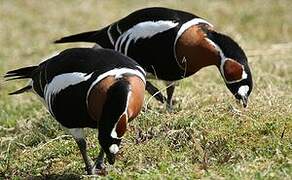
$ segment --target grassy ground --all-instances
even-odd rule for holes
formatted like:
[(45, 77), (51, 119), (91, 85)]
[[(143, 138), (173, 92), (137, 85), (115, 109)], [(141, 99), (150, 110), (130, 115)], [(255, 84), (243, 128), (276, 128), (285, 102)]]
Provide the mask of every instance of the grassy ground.
[[(179, 179), (183, 178), (230, 179), (291, 179), (292, 175), (292, 40), (292, 12), (290, 0), (253, 0), (239, 1), (233, 0), (215, 1), (193, 0), (168, 1), (101, 0), (97, 1), (67, 0), (62, 1), (54, 0), (50, 1), (18, 0), (10, 1), (0, 0), (0, 74), (4, 74), (7, 70), (37, 63), (44, 57), (64, 48), (77, 45), (56, 46), (50, 43), (55, 39), (67, 34), (96, 29), (122, 17), (134, 10), (148, 6), (163, 6), (186, 10), (206, 18), (219, 30), (228, 34), (238, 41), (245, 50), (249, 58), (255, 84), (248, 109), (243, 109), (235, 103), (234, 99), (225, 86), (216, 68), (212, 67), (204, 69), (190, 78), (182, 80), (175, 93), (177, 103), (173, 113), (167, 113), (163, 107), (147, 96), (146, 101), (148, 105), (138, 118), (133, 121), (123, 142), (121, 153), (116, 164), (108, 167), (110, 177), (120, 179), (134, 178), (155, 179)], [(9, 97), (7, 93), (22, 86), (25, 82), (4, 83), (2, 78), (0, 84), (0, 179), (14, 177), (45, 178), (85, 178), (84, 164), (75, 143), (48, 114), (37, 98), (31, 94)], [(88, 130), (89, 153), (93, 158), (98, 154), (98, 144), (95, 131)], [(88, 44), (78, 44), (83, 46)]]

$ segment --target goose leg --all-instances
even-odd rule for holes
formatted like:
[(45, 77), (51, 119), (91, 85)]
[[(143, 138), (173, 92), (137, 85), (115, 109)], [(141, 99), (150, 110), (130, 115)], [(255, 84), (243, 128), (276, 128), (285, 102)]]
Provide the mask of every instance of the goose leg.
[(105, 168), (104, 163), (104, 152), (102, 148), (101, 149), (97, 158), (96, 163), (96, 167), (97, 169), (101, 169)]
[(94, 174), (94, 164), (90, 157), (88, 156), (87, 151), (87, 146), (86, 141), (84, 137), (84, 134), (83, 129), (79, 128), (75, 128), (73, 129), (69, 129), (70, 132), (74, 138), (78, 146), (84, 161), (86, 166), (86, 170), (89, 175)]
[(166, 83), (167, 87), (166, 92), (167, 92), (166, 107), (169, 112), (172, 111), (173, 105), (173, 99), (172, 101), (174, 91), (175, 89), (175, 83), (173, 81), (169, 81), (167, 82)]
[(107, 175), (107, 171), (105, 166), (104, 163), (104, 154), (105, 154), (102, 148), (101, 148), (95, 164), (95, 170), (98, 175), (103, 175), (103, 176)]
[(166, 99), (159, 90), (159, 89), (154, 86), (153, 84), (148, 81), (146, 81), (146, 88), (147, 92), (149, 92), (153, 97), (154, 95), (154, 98), (162, 103), (163, 103), (167, 100)]

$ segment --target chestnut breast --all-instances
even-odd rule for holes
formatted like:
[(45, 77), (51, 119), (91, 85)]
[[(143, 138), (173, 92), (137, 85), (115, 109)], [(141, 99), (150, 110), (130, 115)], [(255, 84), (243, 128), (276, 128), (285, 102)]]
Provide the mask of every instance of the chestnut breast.
[(103, 108), (103, 106), (106, 100), (107, 94), (108, 89), (116, 82), (116, 79), (112, 76), (108, 76), (96, 84), (95, 84), (91, 90), (88, 95), (87, 105), (89, 114), (92, 119), (98, 122), (101, 116)]
[(127, 111), (129, 120), (130, 121), (136, 117), (138, 115), (142, 108), (144, 100), (145, 85), (144, 83), (139, 77), (135, 76), (128, 76), (126, 79), (129, 81), (131, 89), (131, 94), (129, 99)]
[(189, 28), (179, 37), (177, 42), (176, 45), (176, 54), (177, 60), (180, 66), (185, 70), (187, 75), (190, 75), (195, 73), (203, 67), (211, 65), (219, 65), (220, 63), (220, 57), (218, 52), (206, 38), (206, 35), (202, 29), (203, 28), (199, 25), (194, 25)]

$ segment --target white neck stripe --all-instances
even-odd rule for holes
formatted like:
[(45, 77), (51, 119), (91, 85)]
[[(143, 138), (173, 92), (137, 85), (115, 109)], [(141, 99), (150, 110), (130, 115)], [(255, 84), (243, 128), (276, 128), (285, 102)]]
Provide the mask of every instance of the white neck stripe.
[(227, 84), (231, 84), (234, 83), (239, 82), (244, 79), (246, 79), (248, 75), (247, 74), (244, 69), (244, 67), (245, 66), (241, 65), (243, 70), (241, 78), (237, 80), (232, 81), (228, 81), (225, 76), (223, 67), (225, 62), (227, 59), (224, 54), (222, 50), (218, 45), (208, 38), (204, 38), (219, 52), (220, 56), (220, 71), (222, 76), (224, 80)]

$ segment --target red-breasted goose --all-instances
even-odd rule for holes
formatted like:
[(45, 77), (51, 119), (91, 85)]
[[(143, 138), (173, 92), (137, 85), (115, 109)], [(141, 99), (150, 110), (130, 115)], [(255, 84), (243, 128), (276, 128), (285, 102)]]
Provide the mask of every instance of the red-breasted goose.
[[(178, 10), (159, 7), (138, 10), (100, 30), (92, 31), (64, 37), (54, 42), (57, 43), (80, 42), (93, 42), (104, 48), (114, 49), (132, 58), (140, 64), (147, 72), (152, 74), (156, 78), (170, 82), (182, 79), (195, 73), (202, 68), (208, 66), (213, 65), (217, 66), (219, 71), (223, 78), (227, 87), (237, 99), (241, 101), (244, 107), (246, 107), (249, 94), (251, 93), (253, 85), (252, 78), (246, 55), (242, 49), (233, 39), (228, 36), (216, 31), (210, 23), (200, 17), (190, 13)], [(174, 85), (167, 88), (167, 102), (170, 107), (174, 89)], [(147, 81), (146, 88), (152, 95), (156, 93), (158, 89)], [(158, 93), (156, 97), (159, 101), (164, 101), (164, 97)]]
[[(118, 152), (121, 139), (127, 128), (127, 123), (138, 115), (142, 107), (144, 98), (145, 86), (145, 72), (137, 63), (126, 56), (113, 50), (85, 48), (68, 49), (36, 66), (26, 67), (7, 72), (5, 76), (6, 80), (23, 79), (30, 79), (29, 84), (25, 87), (10, 94), (16, 94), (31, 91), (38, 95), (43, 101), (51, 114), (62, 126), (68, 129), (76, 141), (80, 150), (85, 163), (88, 174), (94, 174), (104, 168), (103, 160), (105, 152), (109, 164), (114, 164), (115, 160), (115, 156)], [(101, 148), (96, 164), (95, 165), (87, 154), (85, 137), (83, 132), (83, 128), (91, 128), (98, 129), (98, 137)]]

